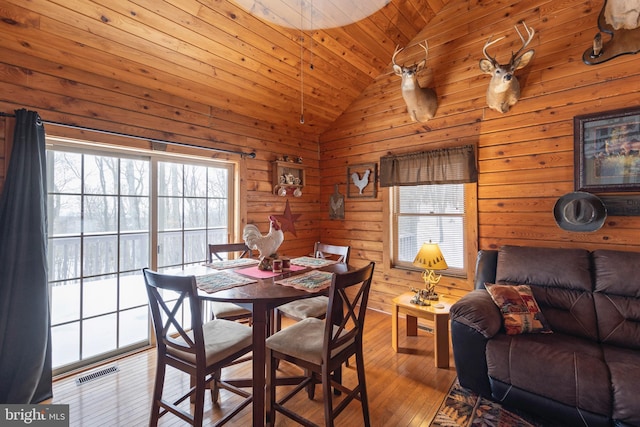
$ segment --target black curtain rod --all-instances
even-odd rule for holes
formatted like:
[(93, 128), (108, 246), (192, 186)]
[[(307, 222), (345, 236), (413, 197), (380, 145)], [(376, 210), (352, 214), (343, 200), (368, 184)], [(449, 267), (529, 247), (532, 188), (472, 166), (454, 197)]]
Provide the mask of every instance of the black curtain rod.
[[(203, 149), (232, 154), (236, 154), (242, 157), (255, 158), (256, 152), (246, 153), (247, 152), (229, 150), (218, 148), (205, 147), (192, 144), (183, 143), (172, 141), (149, 138), (123, 133), (113, 131), (109, 131), (86, 127), (61, 123), (57, 122), (41, 120), (46, 124), (88, 131), (105, 134), (130, 138), (152, 142), (185, 147)], [(15, 114), (0, 112), (0, 117), (11, 117), (15, 118)]]

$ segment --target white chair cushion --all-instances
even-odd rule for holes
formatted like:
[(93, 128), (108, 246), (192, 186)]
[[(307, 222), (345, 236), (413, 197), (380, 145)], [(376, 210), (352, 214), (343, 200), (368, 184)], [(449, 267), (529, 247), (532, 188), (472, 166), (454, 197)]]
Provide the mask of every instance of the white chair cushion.
[(233, 303), (213, 301), (211, 304), (211, 310), (214, 318), (218, 319), (233, 316), (244, 315), (251, 316), (252, 312), (251, 311)]
[(312, 317), (320, 318), (326, 315), (328, 304), (328, 297), (324, 296), (316, 296), (318, 297), (306, 298), (297, 300), (281, 305), (277, 309), (287, 316), (297, 319), (304, 319)]
[[(314, 318), (307, 318), (288, 327), (280, 331), (269, 337), (266, 341), (266, 347), (279, 352), (319, 365), (322, 363), (322, 355), (325, 324), (325, 320)], [(334, 350), (333, 354), (336, 354), (351, 343), (351, 340), (342, 346)], [(334, 334), (337, 333), (338, 327), (334, 325)]]
[[(203, 332), (205, 343), (206, 362), (208, 366), (221, 360), (248, 346), (252, 346), (252, 328), (244, 324), (232, 321), (221, 319), (216, 319), (203, 324)], [(195, 364), (195, 355), (174, 349), (168, 346), (166, 352), (187, 361)], [(184, 343), (184, 339), (180, 337), (174, 341)], [(192, 331), (187, 334), (192, 338)]]

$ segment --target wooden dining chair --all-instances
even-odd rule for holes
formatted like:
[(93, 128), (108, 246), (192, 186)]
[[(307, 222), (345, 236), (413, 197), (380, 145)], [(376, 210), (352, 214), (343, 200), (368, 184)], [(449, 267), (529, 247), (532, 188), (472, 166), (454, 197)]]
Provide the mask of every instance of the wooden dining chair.
[[(248, 326), (234, 321), (215, 319), (202, 324), (201, 302), (197, 295), (196, 280), (194, 276), (174, 276), (155, 272), (145, 268), (143, 272), (155, 333), (157, 352), (157, 363), (151, 413), (149, 426), (157, 426), (159, 418), (167, 413), (171, 413), (193, 426), (202, 426), (203, 420), (204, 397), (207, 386), (210, 385), (212, 402), (217, 404), (220, 388), (228, 390), (242, 397), (242, 401), (214, 425), (222, 426), (252, 401), (251, 393), (234, 386), (221, 379), (221, 368), (231, 364), (252, 350), (252, 329)], [(163, 400), (164, 381), (167, 365), (182, 371), (191, 376), (191, 386), (188, 392), (175, 400)], [(194, 403), (193, 413), (189, 410), (190, 400)]]
[[(282, 305), (276, 308), (274, 313), (275, 317), (274, 331), (280, 331), (283, 316), (299, 321), (306, 318), (313, 317), (322, 319), (326, 315), (328, 304), (328, 297), (324, 296), (316, 296), (318, 297), (307, 298), (293, 301)], [(347, 264), (349, 263), (350, 246), (339, 246), (316, 242), (314, 246), (314, 257), (330, 259)]]
[[(305, 426), (314, 426), (315, 424), (285, 406), (286, 402), (299, 392), (314, 384), (322, 383), (323, 393), (325, 426), (334, 426), (334, 420), (353, 399), (360, 399), (365, 427), (370, 425), (366, 387), (363, 354), (363, 329), (370, 288), (375, 264), (371, 262), (366, 266), (357, 270), (333, 275), (329, 293), (328, 313), (326, 319), (307, 318), (272, 335), (266, 340), (267, 362), (267, 425), (274, 425), (277, 411), (278, 412)], [(291, 390), (279, 399), (276, 399), (276, 368), (278, 360), (284, 360), (303, 368), (308, 374)], [(333, 378), (333, 373), (340, 370), (351, 355), (355, 355), (357, 376), (357, 384), (351, 389)], [(334, 409), (331, 388), (339, 389), (343, 396)], [(336, 305), (343, 309), (334, 310)]]
[[(208, 301), (211, 310), (212, 318), (216, 319), (237, 320), (243, 321), (251, 323), (252, 313), (249, 309), (230, 302)], [(215, 261), (223, 261), (229, 259), (229, 255), (235, 253), (237, 258), (253, 258), (253, 251), (244, 243), (229, 243), (225, 244), (208, 244), (208, 262), (211, 263)], [(225, 255), (224, 259), (221, 255)]]

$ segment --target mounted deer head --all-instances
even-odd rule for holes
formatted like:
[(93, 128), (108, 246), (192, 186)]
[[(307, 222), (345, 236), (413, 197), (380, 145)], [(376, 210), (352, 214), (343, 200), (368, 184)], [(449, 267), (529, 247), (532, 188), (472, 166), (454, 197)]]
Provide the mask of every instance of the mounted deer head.
[(486, 59), (480, 59), (479, 66), (483, 72), (492, 76), (486, 95), (487, 104), (491, 108), (502, 113), (509, 111), (510, 107), (517, 103), (520, 97), (520, 86), (518, 81), (514, 74), (516, 70), (523, 68), (528, 64), (536, 52), (532, 49), (522, 53), (532, 40), (535, 33), (534, 29), (527, 26), (523, 20), (523, 24), (528, 36), (526, 41), (518, 29), (517, 24), (514, 28), (522, 41), (522, 47), (516, 52), (512, 54), (510, 61), (506, 64), (501, 64), (487, 53), (487, 48), (496, 43), (504, 38), (504, 36), (492, 41), (490, 36), (483, 48), (483, 53)]
[(425, 122), (434, 117), (437, 107), (437, 96), (433, 89), (420, 87), (417, 77), (417, 73), (425, 67), (428, 54), (428, 46), (426, 40), (424, 45), (419, 44), (425, 51), (425, 59), (416, 64), (408, 67), (398, 65), (395, 61), (397, 54), (401, 52), (404, 48), (397, 46), (393, 55), (392, 60), (394, 73), (402, 78), (401, 86), (402, 94), (404, 99), (410, 116), (413, 121)]

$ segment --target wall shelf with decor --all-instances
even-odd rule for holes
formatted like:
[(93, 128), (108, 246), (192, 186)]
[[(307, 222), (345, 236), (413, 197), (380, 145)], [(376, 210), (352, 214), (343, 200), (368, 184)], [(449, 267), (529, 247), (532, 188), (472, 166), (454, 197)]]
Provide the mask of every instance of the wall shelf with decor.
[(305, 168), (301, 163), (277, 160), (272, 162), (273, 170), (273, 193), (280, 196), (284, 197), (288, 195), (292, 195), (296, 197), (302, 196), (302, 189), (306, 183), (305, 178)]

